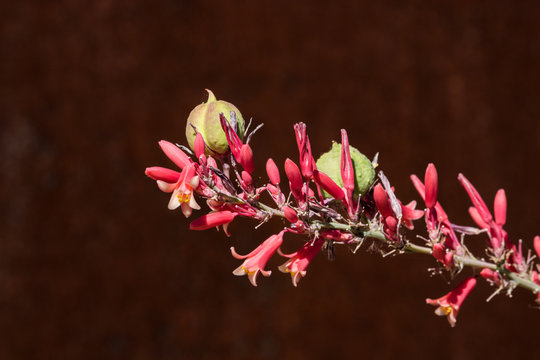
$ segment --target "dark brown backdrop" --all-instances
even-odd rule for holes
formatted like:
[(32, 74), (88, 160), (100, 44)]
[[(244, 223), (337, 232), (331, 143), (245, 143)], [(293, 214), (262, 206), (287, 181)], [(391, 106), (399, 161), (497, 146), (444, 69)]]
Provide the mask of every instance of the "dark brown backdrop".
[[(182, 142), (186, 117), (193, 106), (205, 100), (204, 88), (213, 89), (218, 98), (229, 100), (266, 127), (254, 141), (258, 174), (264, 175), (264, 161), (271, 155), (280, 163), (288, 156), (297, 157), (291, 124), (300, 120), (308, 123), (315, 154), (326, 150), (341, 128), (348, 128), (352, 143), (371, 157), (379, 150), (382, 167), (404, 200), (416, 198), (407, 175), (421, 172), (430, 160), (439, 166), (441, 200), (456, 223), (472, 224), (465, 214), (469, 202), (455, 179), (463, 171), (490, 200), (499, 186), (506, 188), (509, 201), (508, 231), (514, 239), (523, 238), (528, 247), (538, 229), (540, 117), (540, 6), (505, 2), (422, 5), (418, 3), (343, 1), (333, 4), (275, 2), (99, 1), (5, 1), (0, 6), (0, 184), (0, 359), (194, 359), (359, 358), (386, 359), (400, 357), (459, 359), (540, 357), (538, 346), (539, 311), (531, 309), (532, 296), (517, 290), (513, 299), (500, 297), (487, 304), (484, 300), (492, 289), (482, 282), (465, 305), (454, 330), (423, 301), (444, 294), (449, 288), (442, 279), (429, 277), (425, 269), (435, 262), (415, 255), (384, 259), (364, 251), (354, 256), (341, 248), (334, 264), (318, 256), (298, 288), (293, 288), (288, 277), (276, 271), (256, 289), (230, 273), (239, 263), (229, 255), (229, 245), (246, 252), (276, 229), (277, 223), (255, 232), (242, 220), (232, 225), (230, 240), (215, 231), (191, 233), (181, 213), (166, 210), (167, 199), (143, 173), (145, 166), (169, 164), (156, 145), (161, 138)], [(273, 270), (281, 258), (270, 261)]]

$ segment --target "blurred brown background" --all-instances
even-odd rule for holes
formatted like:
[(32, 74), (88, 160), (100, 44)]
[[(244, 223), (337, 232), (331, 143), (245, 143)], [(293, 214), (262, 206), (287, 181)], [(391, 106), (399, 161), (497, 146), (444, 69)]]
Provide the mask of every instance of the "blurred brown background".
[[(181, 213), (166, 210), (168, 198), (142, 173), (148, 165), (171, 165), (156, 145), (161, 138), (183, 143), (185, 120), (192, 107), (206, 100), (205, 87), (238, 106), (245, 117), (266, 125), (253, 142), (258, 175), (264, 178), (264, 163), (270, 155), (279, 163), (297, 156), (292, 123), (307, 121), (315, 154), (326, 150), (341, 128), (348, 128), (352, 143), (370, 157), (380, 151), (380, 163), (403, 200), (418, 199), (408, 179), (410, 173), (422, 174), (427, 162), (435, 161), (439, 170), (441, 199), (455, 223), (471, 224), (465, 211), (469, 203), (456, 178), (459, 171), (466, 174), (490, 203), (498, 187), (506, 188), (510, 207), (507, 228), (513, 239), (523, 238), (529, 248), (538, 229), (540, 124), (540, 4), (532, 2), (421, 3), (344, 1), (320, 4), (291, 2), (75, 1), (5, 1), (0, 6), (0, 212), (0, 359), (302, 359), (355, 358), (385, 359), (414, 357), (418, 359), (539, 358), (540, 312), (531, 308), (533, 297), (519, 289), (512, 300), (501, 296), (486, 304), (491, 288), (482, 282), (466, 303), (453, 330), (423, 299), (443, 295), (450, 287), (440, 278), (430, 278), (425, 270), (435, 264), (430, 258), (413, 255), (385, 259), (363, 251), (355, 255), (339, 248), (336, 263), (318, 256), (297, 289), (292, 287), (289, 276), (277, 272), (278, 256), (269, 263), (275, 274), (261, 280), (258, 289), (230, 273), (240, 263), (227, 250), (234, 244), (240, 253), (250, 250), (279, 227), (279, 221), (252, 232), (250, 221), (235, 221), (230, 239), (215, 231), (191, 232)], [(300, 246), (298, 240), (290, 239), (287, 250)], [(471, 245), (484, 239), (470, 238)]]

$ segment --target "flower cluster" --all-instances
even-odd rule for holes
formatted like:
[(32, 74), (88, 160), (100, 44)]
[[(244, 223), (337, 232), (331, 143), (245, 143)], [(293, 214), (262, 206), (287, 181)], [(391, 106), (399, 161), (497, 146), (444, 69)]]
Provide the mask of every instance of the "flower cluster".
[[(438, 175), (434, 164), (428, 164), (423, 181), (413, 174), (411, 180), (426, 205), (424, 209), (416, 209), (416, 201), (403, 205), (386, 176), (381, 172), (375, 177), (377, 158), (370, 160), (349, 144), (347, 131), (341, 130), (341, 144), (334, 143), (331, 150), (316, 161), (312, 154), (306, 123), (297, 123), (294, 128), (299, 153), (297, 162), (288, 158), (282, 166), (287, 179), (283, 182), (279, 168), (271, 158), (266, 161), (267, 183), (257, 184), (253, 181), (254, 159), (250, 141), (260, 126), (249, 132), (250, 124), (245, 127), (241, 116), (232, 104), (221, 102), (209, 91), (209, 102), (198, 106), (190, 116), (186, 132), (191, 149), (163, 140), (158, 143), (164, 153), (181, 171), (158, 167), (146, 168), (146, 175), (156, 181), (160, 190), (172, 194), (167, 207), (172, 210), (179, 208), (186, 217), (201, 209), (199, 203), (204, 200), (211, 211), (190, 222), (190, 230), (203, 230), (221, 226), (228, 236), (228, 226), (238, 216), (251, 218), (261, 224), (276, 216), (286, 219), (284, 228), (277, 234), (272, 235), (246, 255), (240, 255), (231, 247), (232, 256), (243, 261), (233, 272), (234, 276), (246, 275), (251, 283), (257, 287), (257, 275), (270, 276), (271, 271), (265, 269), (270, 258), (276, 254), (288, 259), (278, 268), (281, 272), (290, 274), (294, 287), (306, 275), (309, 264), (319, 252), (325, 252), (329, 259), (334, 259), (334, 245), (347, 245), (355, 252), (366, 239), (391, 255), (409, 252), (431, 254), (439, 265), (433, 273), (447, 273), (454, 279), (466, 267), (471, 267), (474, 272), (446, 295), (434, 300), (428, 298), (426, 303), (437, 306), (435, 314), (447, 316), (450, 325), (455, 326), (458, 311), (480, 277), (485, 279), (496, 288), (495, 294), (503, 292), (510, 295), (517, 286), (534, 292), (540, 305), (540, 266), (534, 263), (535, 255), (523, 253), (522, 242), (514, 243), (503, 228), (506, 221), (506, 198), (504, 190), (499, 190), (495, 196), (493, 215), (474, 186), (461, 173), (458, 178), (473, 203), (468, 212), (477, 227), (459, 226), (452, 223), (438, 200)], [(487, 259), (475, 257), (467, 248), (464, 241), (466, 236), (487, 234), (486, 251)], [(424, 218), (427, 234), (422, 244), (412, 243), (407, 237), (407, 231), (413, 229), (414, 221)], [(303, 235), (306, 240), (291, 254), (284, 254), (280, 248), (288, 233)], [(534, 238), (534, 249), (540, 258), (540, 236)], [(273, 205), (262, 203), (261, 196), (266, 193), (272, 199)]]

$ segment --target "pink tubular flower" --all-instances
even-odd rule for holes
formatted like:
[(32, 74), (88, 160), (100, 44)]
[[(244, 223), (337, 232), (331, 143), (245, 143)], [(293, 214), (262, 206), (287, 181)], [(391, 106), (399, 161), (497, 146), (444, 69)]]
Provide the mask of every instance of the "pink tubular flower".
[(172, 161), (181, 169), (182, 169), (193, 161), (179, 148), (175, 145), (165, 140), (160, 140), (159, 145), (167, 157)]
[(445, 237), (444, 242), (445, 247), (451, 250), (455, 250), (459, 253), (463, 252), (461, 245), (449, 219), (441, 204), (437, 200), (438, 177), (436, 169), (434, 165), (430, 163), (427, 168), (424, 181), (426, 185), (415, 175), (411, 175), (410, 177), (416, 189), (425, 202), (427, 209), (425, 215), (426, 225), (431, 241), (440, 241), (441, 234)]
[(432, 250), (432, 255), (440, 262), (448, 268), (451, 268), (453, 265), (453, 258), (454, 254), (451, 252), (447, 252), (445, 246), (441, 243), (437, 243), (433, 245)]
[(150, 167), (145, 169), (145, 174), (154, 180), (159, 180), (168, 183), (176, 183), (180, 177), (181, 173), (173, 170), (161, 167)]
[[(385, 230), (390, 238), (397, 240), (396, 234), (398, 223), (398, 215), (396, 215), (392, 207), (390, 197), (382, 185), (379, 183), (374, 187), (373, 198), (384, 222), (385, 226)], [(401, 208), (401, 222), (410, 229), (414, 229), (413, 221), (421, 218), (425, 213), (421, 210), (415, 210), (416, 203), (414, 201), (406, 205), (401, 204), (397, 199), (398, 206)]]
[(290, 190), (297, 201), (303, 202), (303, 198), (302, 193), (303, 183), (302, 176), (298, 167), (293, 161), (287, 158), (285, 162), (285, 171), (289, 181)]
[(506, 199), (505, 192), (503, 189), (499, 189), (497, 193), (496, 194), (494, 202), (494, 209), (495, 221), (498, 225), (502, 226), (505, 224), (506, 220), (506, 215), (507, 203)]
[(342, 139), (341, 154), (341, 175), (343, 182), (343, 187), (346, 189), (347, 193), (351, 193), (350, 195), (351, 197), (354, 190), (354, 170), (350, 154), (349, 143), (347, 133), (345, 129), (342, 129), (341, 132)]
[(276, 186), (279, 185), (280, 181), (280, 176), (279, 171), (274, 161), (270, 158), (267, 161), (266, 165), (266, 169), (269, 179), (272, 184)]
[(190, 223), (190, 230), (204, 230), (222, 225), (226, 234), (228, 235), (227, 231), (227, 227), (229, 223), (233, 221), (238, 214), (230, 211), (224, 210), (210, 213), (200, 217), (196, 219)]
[(468, 210), (469, 214), (475, 223), (481, 228), (485, 229), (489, 229), (489, 225), (484, 222), (484, 221), (474, 206), (470, 206)]
[(306, 275), (306, 268), (315, 256), (321, 249), (324, 243), (324, 239), (318, 238), (313, 241), (309, 241), (301, 248), (297, 251), (291, 254), (284, 254), (279, 251), (280, 255), (290, 258), (286, 262), (279, 267), (279, 270), (284, 273), (290, 273), (291, 275), (293, 285), (296, 287), (300, 279)]
[(254, 169), (254, 165), (253, 152), (249, 144), (244, 144), (241, 148), (239, 157), (238, 162), (241, 164), (245, 171), (252, 173)]
[(485, 279), (489, 281), (490, 281), (497, 286), (501, 285), (500, 284), (500, 280), (501, 280), (499, 275), (498, 272), (492, 270), (487, 268), (483, 268), (480, 273), (481, 276)]
[(220, 112), (220, 121), (222, 128), (225, 133), (231, 152), (236, 160), (239, 161), (240, 157), (240, 152), (243, 144), (238, 135), (230, 124), (226, 117)]
[(353, 195), (355, 184), (355, 177), (353, 165), (350, 153), (349, 143), (347, 133), (345, 129), (342, 129), (341, 132), (342, 137), (341, 156), (341, 174), (348, 212), (351, 217), (355, 216), (355, 205), (353, 199)]
[(341, 188), (326, 174), (317, 170), (313, 170), (313, 178), (318, 185), (322, 188), (329, 194), (337, 200), (345, 201), (345, 194)]
[(309, 139), (306, 129), (306, 124), (302, 122), (294, 124), (294, 127), (298, 149), (300, 154), (300, 166), (302, 174), (305, 178), (311, 178), (313, 169), (315, 168), (315, 163), (312, 155), (311, 150)]
[(460, 173), (458, 176), (458, 179), (465, 189), (469, 196), (474, 206), (477, 210), (484, 222), (489, 224), (493, 219), (491, 214), (487, 206), (482, 198), (478, 192), (474, 187), (464, 175)]
[(205, 144), (204, 139), (201, 133), (199, 132), (197, 132), (196, 137), (194, 143), (195, 152), (197, 159), (200, 159), (201, 156), (205, 154)]
[(437, 202), (438, 181), (438, 177), (436, 169), (434, 165), (431, 163), (426, 167), (425, 180), (425, 203), (427, 208), (433, 208)]
[[(458, 179), (465, 189), (471, 200), (475, 210), (470, 209), (469, 212), (474, 221), (481, 227), (489, 230), (489, 242), (496, 256), (500, 256), (504, 253), (504, 248), (512, 248), (513, 246), (509, 240), (507, 235), (503, 228), (503, 226), (506, 220), (506, 197), (504, 191), (502, 189), (497, 192), (494, 203), (495, 205), (495, 220), (481, 196), (475, 188), (463, 174), (459, 174)], [(518, 257), (514, 257), (514, 261), (518, 259)], [(514, 265), (522, 265), (517, 263)]]
[(196, 164), (192, 162), (185, 167), (180, 174), (176, 183), (170, 183), (159, 179), (156, 181), (159, 188), (163, 191), (168, 193), (172, 193), (168, 206), (169, 210), (174, 210), (180, 206), (183, 213), (188, 218), (191, 214), (193, 209), (200, 209), (200, 207), (195, 200), (193, 193), (199, 185), (199, 177), (196, 173)]
[(288, 221), (294, 224), (295, 223), (298, 221), (298, 217), (296, 211), (290, 207), (288, 206), (284, 206), (282, 209), (285, 216)]
[(459, 311), (464, 301), (476, 284), (476, 279), (473, 277), (468, 277), (454, 289), (444, 296), (437, 299), (426, 299), (426, 303), (431, 305), (438, 306), (434, 313), (440, 316), (446, 316), (451, 326), (454, 327), (456, 323), (456, 319)]
[(377, 207), (383, 218), (390, 217), (388, 216), (393, 216), (393, 212), (390, 206), (389, 198), (384, 189), (382, 185), (379, 183), (374, 187), (373, 196), (374, 200)]
[(234, 246), (230, 248), (233, 256), (238, 259), (246, 259), (238, 268), (233, 271), (234, 275), (239, 276), (248, 275), (249, 280), (253, 286), (257, 286), (256, 278), (259, 272), (264, 276), (268, 277), (272, 273), (263, 269), (270, 258), (282, 244), (284, 231), (283, 231), (278, 234), (271, 236), (255, 249), (247, 255), (240, 255), (235, 251)]
[(534, 241), (534, 248), (537, 255), (540, 259), (540, 236), (535, 236)]

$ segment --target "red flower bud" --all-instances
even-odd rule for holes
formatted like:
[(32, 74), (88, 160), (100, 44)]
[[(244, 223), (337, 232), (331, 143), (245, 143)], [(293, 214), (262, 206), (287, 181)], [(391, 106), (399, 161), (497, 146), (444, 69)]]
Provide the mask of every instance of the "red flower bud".
[(318, 185), (320, 186), (328, 193), (333, 197), (338, 200), (345, 200), (345, 194), (343, 191), (329, 176), (322, 172), (314, 169), (313, 174), (313, 178)]
[(254, 169), (254, 165), (253, 154), (252, 150), (248, 143), (241, 146), (240, 154), (239, 159), (237, 159), (240, 164), (241, 164), (245, 171), (252, 173)]
[(280, 182), (280, 174), (278, 168), (275, 163), (271, 158), (269, 158), (266, 164), (266, 170), (271, 183), (274, 185), (278, 185)]
[(194, 148), (197, 159), (199, 159), (201, 155), (204, 155), (205, 151), (205, 144), (204, 139), (201, 133), (199, 132), (197, 132), (194, 143)]
[(181, 169), (182, 169), (191, 162), (191, 159), (179, 148), (175, 145), (165, 140), (160, 140), (159, 145), (168, 158), (172, 161)]
[(388, 196), (382, 185), (379, 183), (374, 187), (374, 191), (373, 195), (375, 203), (381, 215), (385, 218), (389, 216), (393, 216), (393, 212), (390, 206)]
[(535, 236), (534, 241), (534, 248), (539, 258), (540, 256), (540, 236)]
[(282, 209), (288, 221), (294, 224), (295, 223), (298, 221), (298, 217), (296, 211), (290, 207), (288, 206), (284, 206), (283, 209)]
[(499, 225), (504, 225), (506, 221), (507, 199), (506, 201), (505, 191), (501, 188), (496, 194), (494, 202), (494, 210), (495, 222)]
[(160, 180), (169, 183), (176, 183), (179, 179), (181, 174), (179, 172), (169, 169), (161, 167), (150, 167), (145, 169), (145, 174), (154, 180)]
[(233, 221), (233, 219), (239, 214), (229, 211), (221, 211), (217, 212), (213, 212), (200, 217), (196, 219), (190, 223), (190, 230), (205, 230), (213, 227), (227, 224)]
[(287, 158), (285, 162), (285, 171), (290, 183), (290, 188), (293, 193), (293, 195), (297, 198), (301, 197), (302, 190), (303, 184), (302, 176), (298, 167), (293, 161)]
[(437, 202), (438, 181), (438, 177), (436, 169), (434, 165), (431, 162), (427, 167), (425, 175), (425, 203), (427, 208), (433, 208)]

